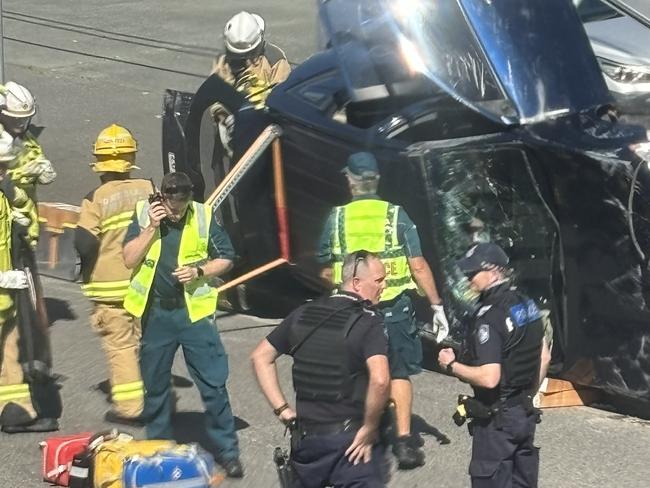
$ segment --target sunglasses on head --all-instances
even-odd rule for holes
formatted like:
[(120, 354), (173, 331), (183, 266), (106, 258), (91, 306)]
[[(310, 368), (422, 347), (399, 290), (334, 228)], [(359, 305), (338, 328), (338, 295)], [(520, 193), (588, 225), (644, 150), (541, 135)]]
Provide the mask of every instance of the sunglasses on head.
[(369, 252), (365, 250), (360, 250), (355, 252), (355, 260), (353, 270), (353, 278), (357, 278), (357, 272), (359, 263), (365, 261), (369, 254)]

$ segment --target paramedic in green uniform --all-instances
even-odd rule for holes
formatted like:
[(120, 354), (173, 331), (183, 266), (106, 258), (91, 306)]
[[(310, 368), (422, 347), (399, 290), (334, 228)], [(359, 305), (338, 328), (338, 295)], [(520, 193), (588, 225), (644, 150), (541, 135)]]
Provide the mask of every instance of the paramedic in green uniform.
[(413, 392), (409, 377), (421, 371), (422, 352), (411, 294), (419, 287), (428, 299), (433, 310), (434, 328), (446, 332), (437, 337), (445, 336), (448, 326), (441, 300), (430, 268), (423, 256), (416, 226), (401, 207), (382, 200), (376, 195), (380, 177), (376, 158), (369, 152), (359, 152), (351, 155), (344, 170), (353, 199), (347, 205), (336, 207), (330, 213), (321, 236), (318, 259), (324, 266), (321, 275), (335, 285), (340, 283), (343, 259), (347, 254), (363, 249), (376, 253), (381, 258), (386, 270), (386, 288), (377, 307), (383, 313), (389, 344), (389, 361), (391, 377), (391, 398), (395, 406), (396, 440), (393, 449), (400, 469), (411, 469), (424, 464), (424, 453), (412, 442), (410, 429)]
[(176, 350), (181, 346), (188, 369), (199, 390), (206, 409), (207, 433), (217, 449), (215, 456), (230, 478), (243, 476), (234, 421), (226, 388), (228, 373), (228, 360), (213, 318), (217, 302), (217, 291), (210, 283), (210, 279), (221, 275), (232, 267), (234, 252), (229, 238), (225, 231), (217, 222), (211, 207), (192, 201), (192, 186), (189, 178), (184, 172), (166, 174), (161, 183), (161, 198), (137, 202), (135, 213), (124, 240), (124, 262), (134, 271), (124, 303), (125, 310), (142, 319), (143, 334), (140, 355), (140, 364), (145, 390), (144, 410), (142, 415), (146, 423), (147, 437), (151, 439), (172, 439), (171, 370)]

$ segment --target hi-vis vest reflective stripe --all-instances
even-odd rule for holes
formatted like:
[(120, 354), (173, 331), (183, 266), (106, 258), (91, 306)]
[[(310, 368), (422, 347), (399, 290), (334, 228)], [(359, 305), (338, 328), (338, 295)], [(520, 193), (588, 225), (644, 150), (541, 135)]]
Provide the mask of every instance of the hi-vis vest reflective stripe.
[[(197, 263), (208, 259), (208, 252), (209, 230), (212, 213), (211, 207), (195, 202), (191, 202), (183, 230), (180, 243), (178, 261), (179, 266)], [(124, 302), (124, 307), (128, 312), (137, 317), (142, 317), (153, 282), (161, 250), (160, 230), (157, 229), (155, 239), (143, 261), (138, 267), (131, 280)], [(184, 296), (191, 322), (195, 322), (214, 313), (216, 309), (218, 295), (216, 289), (212, 287), (203, 279), (198, 279), (184, 285)], [(148, 201), (140, 201), (136, 206), (136, 210), (140, 227), (145, 229), (149, 224), (149, 218), (148, 213), (149, 205)]]
[(381, 200), (371, 199), (364, 199), (351, 202), (345, 206), (334, 208), (335, 217), (331, 239), (334, 262), (334, 277), (335, 283), (341, 283), (343, 260), (348, 253), (363, 249), (378, 254), (386, 268), (386, 288), (381, 297), (382, 301), (393, 299), (405, 290), (417, 288), (411, 277), (411, 273), (403, 247), (398, 241), (397, 226), (399, 211), (400, 207)]
[[(93, 281), (81, 285), (82, 292), (89, 298), (100, 301), (107, 300), (123, 299), (128, 291), (130, 280), (120, 280), (116, 281)], [(100, 233), (104, 234), (109, 231), (113, 231), (127, 228), (130, 224), (133, 214), (132, 210), (114, 215), (100, 222), (99, 225)]]
[(18, 402), (26, 401), (30, 402), (31, 398), (29, 386), (27, 383), (22, 383), (20, 384), (8, 385), (0, 386), (0, 405), (11, 401)]
[(111, 393), (112, 400), (116, 402), (124, 402), (143, 398), (144, 394), (144, 386), (142, 381), (136, 381), (134, 382), (120, 384), (112, 386)]
[[(0, 191), (0, 271), (7, 271), (12, 269), (11, 256), (11, 226), (12, 220), (10, 203), (4, 193)], [(8, 290), (4, 290), (0, 289), (0, 311), (7, 311), (13, 306), (13, 301), (11, 297), (12, 293)]]

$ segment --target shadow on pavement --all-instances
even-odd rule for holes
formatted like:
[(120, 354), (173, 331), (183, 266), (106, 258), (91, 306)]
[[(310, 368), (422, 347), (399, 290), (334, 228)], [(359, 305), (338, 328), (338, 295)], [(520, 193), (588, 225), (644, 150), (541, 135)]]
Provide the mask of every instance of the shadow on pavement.
[(416, 414), (413, 414), (411, 420), (411, 429), (414, 436), (430, 435), (434, 437), (439, 444), (444, 445), (451, 443), (450, 439), (443, 433), (441, 432), (435, 427), (427, 423), (423, 418)]
[(63, 300), (51, 297), (44, 297), (47, 312), (50, 323), (52, 325), (59, 320), (65, 320), (67, 321), (76, 320), (78, 317), (71, 307), (68, 301)]
[[(211, 453), (217, 453), (218, 449), (207, 435), (205, 414), (202, 412), (188, 411), (178, 412), (173, 415), (172, 422), (174, 438), (178, 443), (198, 443), (202, 448)], [(235, 416), (235, 430), (238, 431), (248, 428), (250, 424), (239, 417)]]

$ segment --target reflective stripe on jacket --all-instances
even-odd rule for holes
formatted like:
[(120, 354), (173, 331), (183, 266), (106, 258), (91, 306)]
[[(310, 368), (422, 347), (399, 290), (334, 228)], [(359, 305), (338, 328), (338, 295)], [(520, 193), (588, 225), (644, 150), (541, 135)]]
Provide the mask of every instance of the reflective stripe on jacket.
[(384, 201), (375, 199), (362, 199), (334, 209), (334, 222), (331, 239), (334, 264), (334, 277), (335, 283), (340, 283), (342, 279), (342, 267), (345, 256), (349, 253), (363, 249), (378, 254), (386, 268), (386, 288), (381, 297), (382, 301), (391, 300), (407, 289), (413, 289), (417, 288), (413, 281), (404, 247), (398, 240), (398, 219), (400, 207)]
[[(179, 266), (194, 264), (209, 259), (208, 248), (210, 224), (212, 220), (212, 211), (211, 207), (195, 202), (191, 202), (186, 217), (179, 248), (178, 262)], [(134, 316), (139, 317), (143, 315), (152, 286), (161, 252), (161, 240), (160, 229), (157, 229), (154, 240), (146, 256), (133, 275), (124, 303), (125, 309)], [(214, 313), (217, 305), (217, 290), (210, 286), (205, 279), (198, 279), (184, 285), (184, 297), (191, 322), (195, 322)], [(140, 227), (145, 229), (149, 224), (149, 201), (140, 201), (136, 207), (136, 211)]]
[[(154, 189), (151, 181), (142, 179), (126, 179), (105, 182), (88, 195), (82, 202), (78, 227), (87, 231), (95, 237), (99, 243), (97, 254), (91, 269), (83, 269), (84, 282), (81, 286), (84, 295), (96, 302), (119, 303), (123, 301), (129, 286), (132, 271), (126, 267), (123, 260), (122, 245), (128, 227), (131, 222), (136, 203), (146, 198)], [(82, 259), (82, 264), (86, 265)]]
[(31, 401), (31, 398), (29, 384), (25, 383), (19, 383), (21, 384), (3, 385), (0, 386), (0, 406), (10, 402), (16, 402)]
[[(0, 192), (0, 272), (8, 271), (12, 269), (11, 250), (11, 241), (12, 219), (10, 202), (3, 192)], [(0, 289), (0, 311), (5, 311), (10, 309), (13, 304), (10, 291), (5, 289)]]
[(113, 385), (111, 389), (111, 397), (114, 402), (124, 402), (141, 398), (144, 396), (144, 386), (142, 381), (135, 381), (133, 382)]

